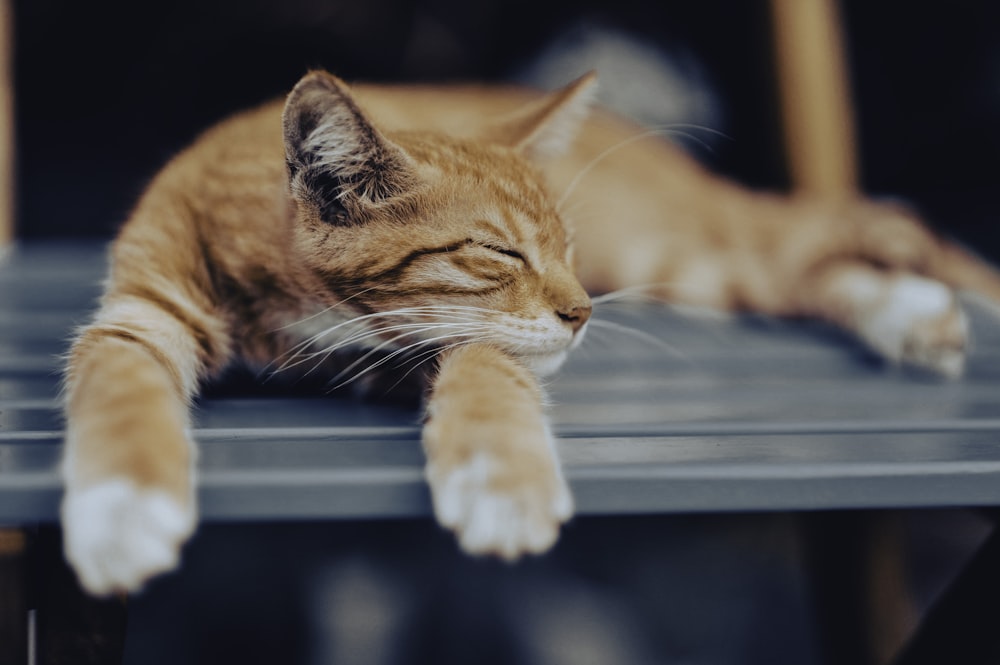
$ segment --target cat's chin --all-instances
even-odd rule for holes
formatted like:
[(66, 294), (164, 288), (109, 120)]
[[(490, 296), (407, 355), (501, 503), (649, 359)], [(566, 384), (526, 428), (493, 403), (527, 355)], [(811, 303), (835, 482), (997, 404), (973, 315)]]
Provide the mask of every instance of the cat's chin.
[(521, 359), (535, 375), (541, 377), (548, 376), (555, 373), (564, 363), (568, 355), (566, 350), (547, 354), (527, 355), (521, 356)]

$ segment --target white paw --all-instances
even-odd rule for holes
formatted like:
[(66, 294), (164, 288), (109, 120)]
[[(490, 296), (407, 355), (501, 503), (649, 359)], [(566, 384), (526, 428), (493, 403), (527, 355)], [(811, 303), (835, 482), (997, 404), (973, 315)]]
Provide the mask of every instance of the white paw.
[(554, 544), (561, 524), (572, 516), (573, 504), (569, 489), (557, 468), (548, 474), (539, 473), (537, 469), (521, 478), (512, 478), (512, 469), (506, 469), (490, 454), (479, 452), (463, 465), (444, 473), (432, 467), (427, 468), (431, 486), (435, 512), (439, 522), (457, 533), (462, 548), (472, 554), (493, 554), (512, 561), (524, 554), (544, 552)]
[(968, 332), (966, 319), (952, 291), (944, 285), (928, 279), (907, 275), (899, 278), (891, 284), (885, 299), (862, 321), (861, 332), (870, 345), (889, 359), (925, 368), (950, 377), (961, 376), (965, 362), (965, 349)]
[(177, 567), (180, 547), (195, 528), (194, 510), (185, 508), (165, 492), (139, 489), (130, 480), (118, 479), (77, 491), (68, 491), (62, 506), (65, 556), (79, 576), (82, 586), (91, 593), (103, 596), (112, 592), (137, 590), (148, 578)]

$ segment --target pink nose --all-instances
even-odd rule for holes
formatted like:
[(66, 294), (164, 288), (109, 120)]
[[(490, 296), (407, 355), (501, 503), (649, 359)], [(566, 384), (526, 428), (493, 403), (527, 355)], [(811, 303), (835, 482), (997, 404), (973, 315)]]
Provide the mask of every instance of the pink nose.
[(566, 311), (558, 311), (557, 313), (560, 319), (570, 325), (574, 333), (580, 330), (590, 317), (592, 310), (591, 305), (574, 307)]

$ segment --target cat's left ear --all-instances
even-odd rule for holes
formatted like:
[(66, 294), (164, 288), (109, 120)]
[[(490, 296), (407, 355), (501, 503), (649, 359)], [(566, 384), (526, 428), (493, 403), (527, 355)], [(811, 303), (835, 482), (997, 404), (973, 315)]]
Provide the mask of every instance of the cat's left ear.
[(334, 224), (354, 224), (362, 220), (366, 206), (376, 204), (406, 191), (414, 182), (411, 160), (407, 154), (383, 135), (371, 122), (357, 104), (347, 85), (327, 72), (313, 71), (301, 79), (287, 98), (282, 118), (286, 159), (292, 195), (297, 199), (313, 206), (323, 221)]
[(510, 146), (527, 157), (533, 159), (546, 159), (564, 154), (570, 147), (588, 114), (596, 96), (597, 84), (596, 72), (591, 71), (561, 89), (548, 94), (520, 109), (489, 129), (486, 136), (488, 140)]

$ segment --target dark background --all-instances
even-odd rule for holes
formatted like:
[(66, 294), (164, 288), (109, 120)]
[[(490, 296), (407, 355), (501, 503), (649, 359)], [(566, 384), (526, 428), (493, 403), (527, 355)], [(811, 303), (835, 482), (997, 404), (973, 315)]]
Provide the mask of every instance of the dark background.
[[(181, 0), (158, 4), (119, 0), (85, 3), (62, 0), (17, 0), (15, 7), (17, 133), (19, 144), (19, 236), (109, 236), (123, 220), (138, 193), (159, 166), (209, 124), (235, 110), (284, 93), (307, 68), (323, 66), (350, 80), (500, 80), (531, 59), (560, 29), (584, 16), (669, 45), (681, 45), (696, 53), (725, 109), (727, 141), (697, 155), (719, 170), (751, 186), (775, 189), (786, 187), (776, 109), (768, 6), (766, 1), (518, 0), (368, 0), (364, 2), (296, 0)], [(994, 195), (1000, 134), (1000, 4), (988, 0), (942, 3), (847, 0), (843, 3), (861, 149), (864, 187), (870, 194), (900, 196), (917, 205), (934, 224), (994, 258), (1000, 257), (995, 221), (999, 206)]]

